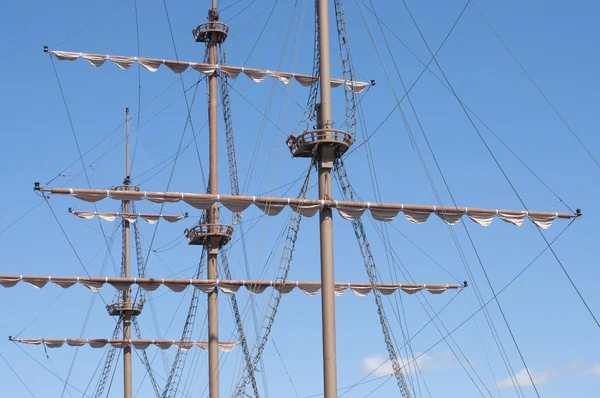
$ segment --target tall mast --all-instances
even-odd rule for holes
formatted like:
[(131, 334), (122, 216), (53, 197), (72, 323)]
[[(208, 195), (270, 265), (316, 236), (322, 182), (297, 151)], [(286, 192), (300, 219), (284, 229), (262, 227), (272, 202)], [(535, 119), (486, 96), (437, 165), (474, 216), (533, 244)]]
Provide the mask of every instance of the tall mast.
[[(219, 224), (219, 213), (218, 204), (214, 203), (207, 211), (207, 218), (201, 222), (207, 223), (198, 225), (194, 229), (186, 231), (189, 244), (199, 244), (204, 246), (208, 249), (207, 264), (207, 278), (213, 280), (218, 279), (217, 262), (220, 247), (228, 242), (231, 237), (232, 228), (228, 226)], [(218, 76), (215, 69), (208, 77), (209, 95), (208, 111), (209, 123), (209, 158), (210, 162), (209, 183), (209, 193), (218, 195)], [(217, 288), (208, 295), (208, 326), (209, 356), (209, 398), (219, 398), (219, 392), (218, 303)], [(208, 22), (200, 24), (197, 28), (193, 30), (194, 37), (197, 42), (204, 42), (208, 50), (209, 64), (213, 65), (217, 64), (217, 46), (225, 41), (228, 30), (227, 25), (219, 21), (219, 17), (216, 0), (212, 0), (212, 7), (208, 13)]]
[[(320, 213), (320, 241), (321, 263), (322, 305), (324, 395), (325, 398), (332, 398), (337, 397), (336, 344), (334, 266), (332, 208), (321, 208)], [(320, 79), (320, 103), (318, 117), (317, 128), (325, 132), (325, 140), (331, 140), (331, 134), (328, 130), (333, 128), (331, 100), (329, 24), (328, 0), (318, 0), (317, 6), (319, 35)], [(321, 145), (319, 149), (318, 171), (319, 179), (319, 199), (328, 200), (332, 198), (331, 191), (331, 171), (333, 167), (334, 151), (335, 147), (331, 145)]]
[[(132, 355), (132, 346), (127, 346), (123, 348), (124, 391), (124, 398), (132, 398)], [(124, 230), (123, 235), (124, 274), (126, 278), (130, 278), (130, 222), (123, 218), (123, 226)], [(129, 173), (129, 108), (126, 108), (126, 161), (124, 186), (126, 190), (129, 189), (130, 182)], [(132, 311), (123, 311), (123, 339), (126, 341), (131, 339), (131, 327)], [(127, 308), (131, 302), (131, 289), (130, 287), (123, 291), (123, 302)], [(130, 213), (130, 200), (123, 200), (123, 213)]]
[[(209, 193), (218, 194), (218, 91), (217, 71), (209, 77), (209, 156), (210, 164), (209, 185)], [(209, 398), (219, 398), (219, 362), (218, 339), (218, 294), (216, 290), (208, 295), (208, 330), (209, 352)], [(218, 238), (214, 236), (210, 240), (209, 245), (207, 269), (207, 279), (217, 279), (217, 262), (219, 249)], [(207, 43), (209, 50), (209, 63), (217, 65), (217, 41), (211, 38)], [(219, 218), (218, 204), (214, 204), (209, 213), (209, 224), (218, 224)], [(209, 21), (218, 21), (217, 0), (212, 0), (212, 8), (209, 12)]]

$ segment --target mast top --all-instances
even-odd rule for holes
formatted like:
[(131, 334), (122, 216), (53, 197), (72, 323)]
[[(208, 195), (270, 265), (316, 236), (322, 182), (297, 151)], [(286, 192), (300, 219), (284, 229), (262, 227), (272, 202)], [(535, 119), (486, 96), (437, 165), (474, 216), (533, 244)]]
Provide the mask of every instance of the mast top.
[(220, 44), (224, 42), (227, 37), (228, 31), (228, 26), (224, 23), (219, 21), (219, 14), (216, 8), (216, 2), (213, 2), (213, 8), (209, 9), (208, 14), (208, 22), (202, 23), (192, 31), (194, 38), (196, 42), (211, 43)]

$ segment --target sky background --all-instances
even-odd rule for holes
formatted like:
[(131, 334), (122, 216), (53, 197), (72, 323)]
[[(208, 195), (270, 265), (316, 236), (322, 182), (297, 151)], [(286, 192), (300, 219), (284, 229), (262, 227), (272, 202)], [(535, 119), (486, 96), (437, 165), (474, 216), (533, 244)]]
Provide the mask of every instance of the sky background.
[[(186, 124), (187, 110), (179, 77), (164, 67), (154, 74), (134, 66), (125, 72), (108, 62), (98, 70), (84, 61), (53, 61), (72, 122), (72, 131), (50, 56), (42, 52), (44, 44), (58, 50), (127, 55), (138, 53), (134, 2), (25, 1), (2, 5), (0, 20), (2, 136), (0, 218), (0, 274), (86, 276), (79, 257), (91, 275), (114, 276), (120, 265), (119, 224), (74, 218), (66, 209), (93, 210), (93, 205), (68, 197), (52, 196), (47, 204), (31, 190), (34, 180), (52, 187), (88, 187), (73, 132), (80, 146), (91, 186), (104, 189), (120, 184), (124, 176), (124, 108), (132, 111), (133, 182), (148, 191), (205, 192), (208, 164), (205, 85), (194, 70), (182, 75), (194, 123)], [(592, 154), (600, 159), (598, 78), (600, 37), (597, 24), (600, 7), (595, 1), (478, 1), (469, 5), (436, 58), (459, 97), (550, 189), (546, 187), (478, 121), (474, 123), (529, 210), (558, 211), (581, 208), (583, 213), (552, 247), (595, 315), (600, 314), (598, 213), (600, 167), (587, 154), (478, 13), (476, 5)], [(432, 156), (433, 151), (458, 206), (524, 209), (456, 100), (416, 58), (429, 62), (429, 53), (402, 2), (374, 2), (376, 14), (393, 32), (380, 28), (367, 2), (345, 2), (348, 36), (357, 78), (378, 83), (362, 95), (356, 149), (370, 133), (372, 138), (344, 160), (354, 187), (364, 200), (402, 203), (453, 204)], [(427, 325), (412, 341), (412, 352), (401, 350), (402, 361), (416, 356), (422, 373), (412, 395), (427, 397), (518, 397), (482, 311), (452, 333), (453, 341), (441, 339), (480, 308), (473, 285), (478, 284), (485, 302), (493, 297), (481, 265), (497, 293), (547, 247), (532, 222), (516, 227), (496, 219), (487, 229), (465, 219), (481, 264), (461, 223), (451, 229), (435, 216), (422, 225), (412, 225), (401, 216), (387, 225), (363, 217), (382, 282), (450, 283), (468, 280), (471, 286), (461, 293), (397, 295), (385, 299), (385, 309), (397, 344)], [(600, 332), (552, 254), (547, 251), (497, 297), (542, 398), (595, 397), (600, 386)], [(297, 196), (308, 160), (291, 158), (284, 141), (301, 119), (309, 90), (293, 82), (286, 86), (269, 79), (258, 85), (241, 75), (230, 88), (241, 191), (249, 195)], [(308, 1), (224, 1), (218, 6), (231, 31), (226, 43), (228, 64), (310, 73), (313, 60), (313, 4)], [(78, 285), (66, 290), (50, 285), (39, 291), (25, 284), (0, 291), (0, 336), (109, 338), (115, 325), (103, 309), (115, 292), (108, 286), (97, 295)], [(259, 378), (266, 381), (270, 397), (317, 397), (322, 390), (320, 299), (295, 291), (283, 298)], [(91, 396), (105, 350), (64, 348), (45, 351), (41, 346), (18, 346), (5, 340), (0, 346), (0, 384), (6, 397), (31, 397), (19, 377), (36, 397)], [(363, 381), (344, 397), (382, 397), (399, 395), (388, 362), (361, 380), (388, 357), (373, 297), (357, 297), (349, 292), (336, 299), (339, 388)], [(202, 62), (205, 47), (193, 41), (191, 30), (206, 19), (207, 2), (167, 2), (173, 40), (163, 1), (137, 2), (140, 56)], [(279, 217), (264, 217), (257, 208), (244, 212), (245, 250), (238, 230), (228, 250), (234, 279), (274, 279), (282, 250), (281, 235), (290, 214), (286, 209)], [(192, 277), (201, 250), (186, 245), (181, 231), (197, 222), (200, 212), (182, 203), (164, 205), (163, 213), (189, 213), (191, 218), (175, 224), (140, 225), (145, 256), (152, 244), (146, 274), (155, 277)], [(174, 293), (163, 287), (152, 294), (139, 321), (144, 338), (179, 339), (192, 292)], [(431, 49), (439, 48), (467, 1), (411, 1), (406, 2)], [(363, 282), (368, 280), (351, 225), (334, 213), (336, 280)], [(318, 220), (304, 218), (289, 278), (293, 280), (319, 280)], [(526, 397), (536, 397), (497, 304), (489, 304), (489, 314)], [(195, 349), (189, 355), (182, 383), (186, 396), (207, 396), (207, 354)], [(241, 349), (222, 356), (221, 394), (228, 395), (239, 371)], [(227, 296), (221, 294), (220, 331), (222, 340), (234, 339), (235, 325)], [(175, 351), (148, 350), (161, 386)], [(139, 398), (154, 394), (138, 358), (134, 358), (134, 387)], [(396, 101), (404, 93), (398, 73), (408, 87), (418, 80), (409, 95), (419, 120), (406, 99), (401, 105), (418, 146), (412, 145)], [(229, 193), (226, 149), (220, 120), (220, 192)], [(206, 297), (201, 296), (193, 339), (206, 338)], [(334, 120), (340, 129), (344, 124), (344, 91), (334, 90)], [(255, 329), (246, 291), (238, 294), (251, 340)], [(332, 28), (332, 76), (342, 76), (336, 38)], [(551, 242), (570, 222), (559, 219), (544, 235)], [(108, 396), (122, 396), (120, 361)], [(118, 211), (119, 202), (98, 201), (98, 211)], [(159, 212), (161, 206), (140, 202), (138, 212)], [(270, 295), (256, 297), (258, 321)], [(441, 312), (437, 326), (428, 323), (431, 309)], [(171, 178), (173, 157), (182, 141), (184, 145)], [(428, 179), (423, 162), (431, 174), (437, 197)], [(307, 196), (318, 197), (313, 183)], [(463, 263), (453, 237), (464, 254)], [(442, 76), (433, 63), (430, 71)]]

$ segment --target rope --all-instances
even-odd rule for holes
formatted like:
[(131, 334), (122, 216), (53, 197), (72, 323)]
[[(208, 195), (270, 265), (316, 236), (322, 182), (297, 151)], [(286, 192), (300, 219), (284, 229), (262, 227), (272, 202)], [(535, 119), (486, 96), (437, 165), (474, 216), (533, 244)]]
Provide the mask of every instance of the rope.
[[(478, 309), (465, 319), (458, 325), (425, 351), (412, 360), (415, 361), (421, 356), (427, 353), (473, 318), (473, 317), (486, 308), (488, 304), (495, 300), (496, 297), (501, 294), (510, 286), (528, 269), (549, 249), (546, 247), (516, 275), (505, 285)], [(555, 243), (566, 231), (574, 221), (571, 221), (557, 236), (555, 239), (550, 242), (551, 245)], [(365, 379), (390, 360), (387, 359), (365, 376), (361, 380), (361, 381)], [(419, 332), (412, 337), (415, 338), (432, 320), (423, 326)], [(444, 307), (439, 312), (443, 311)], [(460, 291), (456, 294), (460, 293)]]
[(1, 352), (0, 355), (0, 356), (12, 372), (17, 378), (23, 386), (30, 394), (32, 396), (35, 398), (36, 397), (35, 395), (30, 389), (27, 385), (21, 378), (18, 374), (6, 359), (2, 354)]
[[(130, 175), (132, 174), (133, 166), (135, 162), (139, 138), (139, 134), (141, 113), (141, 91), (142, 87), (141, 82), (141, 66), (138, 61), (138, 107), (136, 129), (136, 135), (130, 168)], [(139, 22), (139, 17), (138, 13), (137, 0), (134, 0), (135, 21), (136, 31), (137, 57), (140, 58), (140, 45)]]
[(491, 24), (477, 5), (474, 0), (472, 0), (473, 5), (477, 11), (510, 55), (522, 70), (533, 85), (563, 123), (596, 165), (600, 168), (600, 163), (567, 122), (561, 114), (532, 77), (520, 61), (516, 57), (494, 27)]
[[(568, 205), (538, 174), (534, 172), (532, 168), (509, 147), (471, 108), (459, 98), (459, 99), (465, 107), (498, 141), (543, 185), (557, 198), (559, 202), (564, 204), (571, 212), (575, 212)], [(361, 0), (361, 2), (365, 7), (374, 17), (397, 41), (401, 43), (408, 52), (420, 63), (425, 66), (428, 72), (447, 90), (452, 94), (452, 90), (446, 84), (436, 73), (429, 68), (431, 61), (427, 64), (410, 48), (406, 44), (387, 24), (381, 20), (377, 14), (372, 10)]]

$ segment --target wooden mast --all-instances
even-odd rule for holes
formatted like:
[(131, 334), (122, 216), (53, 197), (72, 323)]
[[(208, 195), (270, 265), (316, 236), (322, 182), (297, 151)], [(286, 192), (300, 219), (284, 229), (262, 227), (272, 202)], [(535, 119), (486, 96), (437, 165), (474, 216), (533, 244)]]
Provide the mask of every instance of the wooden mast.
[[(206, 209), (206, 217), (187, 239), (190, 244), (202, 244), (207, 250), (207, 281), (185, 280), (179, 284), (218, 283), (217, 260), (220, 247), (229, 241), (232, 231), (230, 227), (219, 225), (219, 202), (224, 199), (240, 204), (277, 204), (291, 207), (295, 205), (297, 210), (304, 206), (319, 206), (321, 267), (324, 397), (329, 398), (337, 397), (335, 309), (335, 291), (334, 270), (332, 207), (360, 210), (395, 210), (395, 215), (384, 221), (390, 221), (400, 212), (413, 211), (428, 215), (436, 213), (452, 226), (447, 216), (453, 216), (460, 220), (463, 214), (470, 217), (497, 216), (508, 222), (510, 216), (527, 217), (538, 224), (534, 217), (550, 217), (550, 223), (556, 218), (577, 218), (581, 213), (552, 213), (509, 211), (467, 208), (338, 201), (332, 198), (332, 174), (333, 162), (353, 141), (346, 133), (333, 129), (331, 89), (328, 0), (317, 0), (316, 10), (318, 19), (320, 101), (317, 108), (317, 131), (307, 132), (289, 145), (294, 157), (317, 157), (319, 181), (319, 200), (304, 199), (245, 197), (218, 194), (218, 71), (207, 72), (209, 93), (208, 105), (210, 170), (208, 195), (200, 194), (135, 192), (138, 188), (131, 186), (129, 174), (129, 110), (126, 111), (126, 178), (123, 186), (116, 190), (77, 190), (88, 195), (89, 202), (97, 201), (93, 195), (108, 197), (113, 195), (123, 201), (123, 213), (130, 214), (131, 200), (174, 201), (183, 200), (195, 207)], [(124, 398), (132, 398), (131, 361), (131, 319), (138, 314), (136, 305), (131, 300), (131, 285), (137, 282), (130, 274), (130, 221), (123, 218), (124, 278), (113, 278), (115, 283), (130, 283), (123, 291), (123, 301), (119, 312), (123, 322)], [(219, 398), (219, 380), (218, 287), (208, 291), (209, 397)], [(204, 42), (208, 50), (208, 65), (217, 65), (217, 48), (227, 37), (227, 25), (220, 22), (217, 10), (217, 0), (212, 0), (212, 7), (208, 13), (208, 20), (193, 31), (197, 42)], [(38, 184), (36, 190), (75, 195), (72, 188), (46, 189)], [(163, 61), (171, 68), (179, 69), (181, 62)], [(202, 200), (212, 200), (208, 206), (198, 205)], [(226, 281), (231, 285), (239, 286), (240, 281)], [(97, 63), (99, 58), (91, 58), (89, 53), (87, 57)], [(66, 53), (54, 54), (64, 58)], [(241, 281), (242, 287), (249, 281)], [(451, 288), (461, 288), (459, 284)], [(104, 278), (106, 284), (110, 278)], [(258, 285), (261, 281), (252, 281)]]
[[(337, 398), (336, 342), (335, 311), (334, 261), (332, 209), (323, 207), (320, 211), (320, 242), (321, 264), (322, 304), (323, 363), (324, 385), (324, 398)], [(328, 130), (333, 128), (331, 100), (329, 25), (328, 0), (318, 0), (317, 7), (318, 18), (320, 75), (320, 101), (318, 115), (317, 128), (324, 131), (326, 140), (330, 140)], [(318, 156), (319, 200), (330, 200), (332, 196), (331, 171), (333, 167), (334, 153), (335, 146), (331, 144), (320, 145)]]
[[(219, 213), (218, 204), (214, 203), (207, 211), (206, 224), (201, 224), (194, 229), (185, 231), (189, 244), (201, 244), (208, 249), (207, 264), (207, 279), (218, 279), (218, 256), (220, 247), (228, 242), (232, 232), (231, 228), (219, 225)], [(216, 68), (208, 77), (209, 96), (208, 103), (209, 133), (209, 159), (210, 163), (209, 180), (209, 193), (218, 195), (218, 76)], [(218, 398), (219, 394), (218, 305), (218, 293), (216, 289), (208, 295), (208, 326), (209, 356), (209, 398)], [(226, 25), (219, 21), (219, 15), (217, 9), (217, 0), (212, 0), (212, 7), (208, 12), (208, 22), (201, 24), (193, 31), (194, 37), (197, 42), (204, 42), (208, 49), (209, 63), (213, 65), (217, 64), (217, 46), (225, 41), (228, 29)]]
[[(132, 355), (131, 346), (125, 346), (123, 349), (124, 393), (124, 398), (132, 398)], [(124, 227), (123, 242), (124, 274), (126, 278), (130, 278), (130, 223), (127, 219), (123, 219), (123, 229)], [(126, 176), (124, 182), (125, 189), (129, 189), (130, 184), (129, 171), (129, 108), (126, 108), (126, 163), (125, 171)], [(122, 316), (123, 324), (123, 339), (127, 340), (131, 339), (131, 325), (132, 315), (131, 311), (124, 311)], [(131, 286), (123, 291), (123, 301), (126, 307), (130, 304), (133, 305), (131, 301)], [(123, 200), (123, 210), (126, 214), (130, 212), (130, 200)]]
[[(216, 290), (208, 295), (208, 330), (209, 352), (209, 398), (219, 398), (219, 363), (218, 340), (218, 294)], [(209, 78), (209, 140), (210, 156), (209, 193), (218, 194), (218, 91), (217, 72), (215, 71)], [(217, 263), (219, 248), (217, 237), (211, 236), (209, 243), (207, 266), (207, 279), (217, 279)], [(217, 63), (217, 41), (211, 37), (207, 44), (209, 48), (209, 61), (212, 65)], [(218, 204), (214, 204), (209, 211), (209, 224), (217, 224), (219, 220)], [(209, 21), (217, 21), (217, 0), (212, 0), (212, 8), (209, 12)]]

